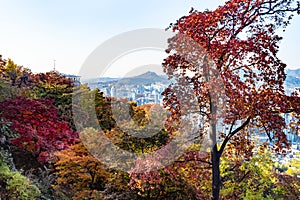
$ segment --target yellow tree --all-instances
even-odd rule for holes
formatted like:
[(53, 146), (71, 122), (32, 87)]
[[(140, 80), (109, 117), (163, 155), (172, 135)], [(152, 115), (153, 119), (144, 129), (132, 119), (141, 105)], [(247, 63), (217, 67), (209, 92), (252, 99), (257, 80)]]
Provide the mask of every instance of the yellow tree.
[(17, 66), (17, 64), (16, 64), (9, 58), (7, 62), (7, 66), (6, 64), (5, 69), (6, 76), (10, 78), (11, 82), (11, 85), (14, 86), (15, 86), (17, 78), (18, 78), (19, 75), (20, 77), (21, 71), (20, 72), (21, 68), (22, 67)]

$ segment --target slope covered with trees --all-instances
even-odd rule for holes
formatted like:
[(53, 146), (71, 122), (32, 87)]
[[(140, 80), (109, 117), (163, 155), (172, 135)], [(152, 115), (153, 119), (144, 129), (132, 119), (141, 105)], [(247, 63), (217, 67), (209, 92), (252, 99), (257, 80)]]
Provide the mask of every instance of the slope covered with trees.
[[(0, 60), (0, 199), (171, 199), (298, 199), (300, 195), (299, 158), (293, 158), (287, 167), (274, 162), (274, 155), (280, 154), (284, 155), (290, 146), (284, 129), (299, 131), (300, 98), (297, 90), (288, 97), (284, 91), (283, 84), (286, 77), (284, 72), (286, 65), (278, 57), (278, 43), (281, 39), (277, 31), (287, 26), (292, 18), (291, 14), (299, 11), (299, 4), (291, 0), (270, 1), (264, 0), (231, 0), (213, 11), (207, 10), (203, 12), (192, 9), (189, 14), (170, 26), (177, 34), (169, 40), (169, 56), (164, 60), (163, 67), (172, 82), (165, 92), (164, 104), (168, 113), (166, 123), (161, 127), (154, 119), (163, 118), (163, 113), (158, 105), (152, 104), (139, 106), (134, 102), (106, 97), (98, 90), (90, 90), (87, 85), (75, 86), (71, 80), (55, 71), (45, 73), (33, 74), (30, 70), (18, 65), (11, 60)], [(196, 117), (204, 126), (200, 126), (192, 144), (182, 155), (167, 166), (154, 171), (146, 170), (159, 162), (153, 158), (150, 162), (136, 161), (129, 172), (109, 168), (87, 149), (100, 149), (92, 143), (84, 143), (81, 139), (87, 135), (94, 141), (100, 140), (104, 136), (117, 147), (128, 152), (139, 154), (152, 153), (171, 143), (174, 138), (181, 134), (179, 125), (190, 116)], [(87, 127), (81, 132), (77, 132), (73, 117), (74, 105), (71, 98), (77, 95), (75, 88), (85, 92), (87, 100), (79, 103), (88, 110), (95, 110), (97, 123), (101, 129), (97, 129), (86, 120), (89, 113), (81, 112), (80, 116)], [(258, 142), (253, 136), (257, 130), (267, 134), (273, 146)], [(290, 126), (283, 119), (284, 112), (293, 116)], [(155, 135), (145, 126), (152, 123), (153, 127), (160, 127)], [(208, 134), (213, 142), (209, 146), (204, 146), (203, 140)], [(134, 137), (141, 132), (145, 137)], [(88, 105), (88, 101), (93, 101), (93, 106)], [(190, 111), (197, 111), (192, 115), (188, 115)], [(113, 109), (118, 109), (117, 116)], [(193, 99), (191, 103), (191, 90)]]

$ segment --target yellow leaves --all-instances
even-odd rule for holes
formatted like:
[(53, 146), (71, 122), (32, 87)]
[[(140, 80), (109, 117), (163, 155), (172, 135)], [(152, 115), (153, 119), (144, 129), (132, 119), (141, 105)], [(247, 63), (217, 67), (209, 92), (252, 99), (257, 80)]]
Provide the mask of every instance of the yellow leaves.
[(136, 188), (142, 191), (143, 193), (144, 191), (144, 187), (142, 187), (143, 182), (141, 181), (143, 180), (138, 179), (137, 181), (136, 179), (135, 185), (136, 183), (135, 188)]
[(20, 73), (21, 67), (17, 66), (17, 64), (16, 64), (9, 58), (6, 67), (5, 65), (5, 70), (7, 74), (12, 80), (17, 78), (18, 74), (19, 76), (21, 72)]
[(290, 163), (288, 165), (288, 169), (286, 173), (290, 175), (295, 175), (299, 177), (300, 177), (300, 153), (297, 154), (293, 156), (295, 157), (290, 161)]
[(9, 57), (8, 60), (6, 67), (5, 65), (5, 70), (9, 71), (14, 70), (18, 69), (17, 68), (17, 66)]

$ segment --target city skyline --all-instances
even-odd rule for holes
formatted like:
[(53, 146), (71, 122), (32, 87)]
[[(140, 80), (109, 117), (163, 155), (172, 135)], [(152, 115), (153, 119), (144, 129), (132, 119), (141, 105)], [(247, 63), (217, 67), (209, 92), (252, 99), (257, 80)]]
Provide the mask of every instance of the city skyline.
[[(163, 29), (167, 27), (170, 23), (174, 23), (181, 15), (187, 15), (192, 6), (197, 10), (202, 11), (208, 8), (213, 9), (226, 1), (172, 1), (168, 0), (162, 2), (157, 0), (142, 2), (135, 0), (121, 1), (69, 1), (45, 1), (41, 2), (36, 0), (22, 1), (13, 0), (11, 1), (2, 1), (0, 11), (3, 30), (0, 37), (1, 49), (0, 53), (5, 58), (12, 58), (19, 65), (30, 68), (34, 72), (45, 72), (53, 69), (55, 60), (56, 69), (62, 73), (77, 74), (85, 60), (96, 47), (112, 37), (127, 31), (144, 28), (158, 28)], [(300, 21), (300, 16), (295, 16), (291, 24), (284, 33), (280, 33), (284, 38), (280, 45), (279, 55), (289, 68), (299, 68), (300, 64), (297, 57), (297, 53), (299, 50), (299, 41), (298, 37)], [(144, 60), (139, 57), (125, 59), (119, 64), (127, 68), (133, 65), (160, 64), (163, 58), (167, 58), (165, 54), (148, 56), (152, 62), (146, 61), (140, 64), (139, 59)], [(110, 74), (115, 73), (114, 77), (122, 77), (117, 69)]]

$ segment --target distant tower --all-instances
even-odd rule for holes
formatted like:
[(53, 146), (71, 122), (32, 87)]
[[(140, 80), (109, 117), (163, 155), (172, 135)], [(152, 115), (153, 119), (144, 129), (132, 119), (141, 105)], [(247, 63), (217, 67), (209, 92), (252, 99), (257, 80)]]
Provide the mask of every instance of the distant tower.
[(110, 93), (111, 97), (115, 97), (116, 95), (116, 90), (114, 86), (112, 86), (111, 89)]
[(53, 70), (56, 71), (55, 67), (56, 67), (55, 63), (56, 61), (54, 58), (53, 63), (54, 61), (53, 65), (54, 64), (53, 66)]

